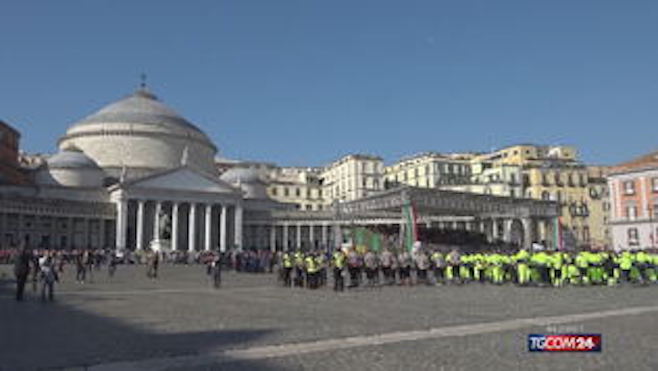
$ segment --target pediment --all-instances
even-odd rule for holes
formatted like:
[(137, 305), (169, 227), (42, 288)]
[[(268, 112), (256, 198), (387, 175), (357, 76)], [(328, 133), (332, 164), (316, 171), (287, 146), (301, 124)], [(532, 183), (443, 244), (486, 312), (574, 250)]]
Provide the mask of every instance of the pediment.
[(229, 184), (219, 179), (214, 179), (210, 176), (201, 173), (184, 166), (179, 168), (161, 173), (151, 175), (141, 179), (137, 179), (130, 183), (127, 188), (151, 189), (192, 192), (235, 194), (241, 192)]

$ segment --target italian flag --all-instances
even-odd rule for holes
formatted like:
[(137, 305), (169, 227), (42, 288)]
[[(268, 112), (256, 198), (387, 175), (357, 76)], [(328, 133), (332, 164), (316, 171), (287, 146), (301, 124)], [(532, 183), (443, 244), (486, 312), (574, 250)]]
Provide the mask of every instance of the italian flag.
[(414, 244), (418, 239), (418, 232), (417, 225), (416, 221), (417, 217), (416, 211), (412, 203), (408, 203), (403, 206), (403, 216), (405, 220), (405, 226), (404, 245), (409, 252), (411, 252), (413, 248)]

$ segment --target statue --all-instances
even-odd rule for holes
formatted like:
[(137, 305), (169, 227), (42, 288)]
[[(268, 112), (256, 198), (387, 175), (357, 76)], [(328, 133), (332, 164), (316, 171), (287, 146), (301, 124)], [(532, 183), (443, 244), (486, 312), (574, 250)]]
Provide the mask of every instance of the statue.
[(166, 214), (164, 210), (160, 210), (159, 223), (159, 234), (161, 234), (157, 237), (160, 239), (169, 240), (171, 239), (171, 220), (168, 214)]

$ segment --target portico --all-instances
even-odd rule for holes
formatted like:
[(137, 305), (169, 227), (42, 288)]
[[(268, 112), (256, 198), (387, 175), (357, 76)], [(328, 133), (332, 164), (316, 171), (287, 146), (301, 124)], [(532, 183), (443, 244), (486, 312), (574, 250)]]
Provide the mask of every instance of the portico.
[(242, 247), (242, 200), (240, 191), (230, 185), (184, 166), (175, 169), (162, 172), (130, 182), (119, 183), (111, 189), (111, 198), (117, 208), (116, 239), (116, 249), (142, 250), (150, 247), (151, 242), (158, 240), (163, 242), (167, 248), (176, 251), (225, 250), (229, 247)]

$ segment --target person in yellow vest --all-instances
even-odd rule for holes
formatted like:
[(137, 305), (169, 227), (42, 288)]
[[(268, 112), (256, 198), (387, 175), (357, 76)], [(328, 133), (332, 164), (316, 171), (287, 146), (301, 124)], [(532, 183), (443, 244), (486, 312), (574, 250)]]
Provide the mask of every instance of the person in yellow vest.
[(580, 284), (589, 284), (588, 269), (589, 264), (588, 257), (589, 252), (585, 251), (581, 251), (576, 255), (575, 260), (575, 265), (578, 269), (580, 278)]
[(291, 287), (292, 285), (292, 278), (293, 260), (291, 256), (288, 252), (285, 252), (282, 257), (283, 278), (284, 286), (287, 287)]
[(530, 269), (528, 265), (530, 259), (530, 255), (528, 251), (524, 249), (520, 249), (515, 255), (513, 260), (516, 262), (517, 270), (517, 284), (523, 286), (529, 284), (530, 278)]
[(332, 260), (334, 283), (334, 291), (344, 291), (344, 279), (343, 274), (346, 263), (347, 258), (343, 251), (337, 249), (332, 256)]
[(304, 274), (305, 268), (304, 266), (305, 262), (305, 258), (303, 253), (298, 249), (294, 254), (295, 274), (294, 283), (296, 287), (304, 287)]
[(308, 254), (305, 258), (306, 282), (307, 288), (313, 289), (317, 288), (317, 279), (318, 267), (315, 258), (314, 254)]
[(621, 281), (625, 283), (629, 283), (631, 279), (630, 274), (631, 270), (633, 267), (633, 256), (629, 251), (625, 251), (621, 253), (618, 260), (621, 277)]
[(651, 259), (648, 253), (643, 250), (639, 250), (635, 255), (635, 265), (639, 273), (639, 281), (642, 283), (649, 283), (649, 276), (648, 272), (649, 264)]

